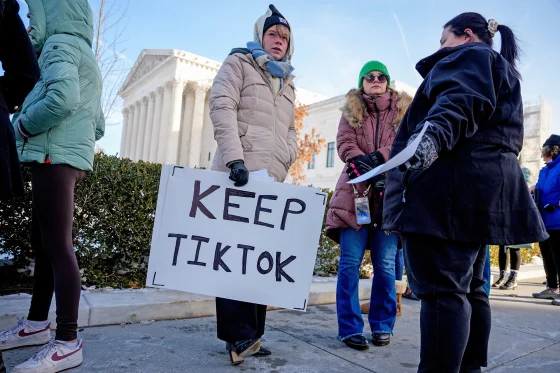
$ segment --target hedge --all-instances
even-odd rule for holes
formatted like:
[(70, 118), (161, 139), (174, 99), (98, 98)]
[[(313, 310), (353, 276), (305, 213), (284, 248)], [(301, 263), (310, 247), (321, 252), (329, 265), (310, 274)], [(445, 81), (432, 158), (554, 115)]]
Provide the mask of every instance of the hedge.
[[(145, 283), (149, 250), (158, 192), (161, 165), (133, 161), (97, 153), (95, 160), (94, 172), (89, 174), (76, 188), (75, 197), (75, 211), (73, 231), (75, 248), (84, 284), (102, 287), (139, 287)], [(21, 270), (29, 267), (32, 255), (29, 240), (31, 217), (31, 186), (27, 181), (25, 198), (0, 202), (0, 254), (6, 254), (13, 260), (13, 266)], [(30, 181), (30, 171), (24, 168), (24, 180)]]
[[(161, 165), (143, 162), (138, 162), (98, 153), (95, 158), (94, 172), (89, 174), (77, 187), (75, 192), (74, 243), (84, 285), (89, 286), (121, 288), (142, 287), (145, 282), (161, 169)], [(26, 182), (26, 193), (24, 198), (7, 201), (0, 201), (0, 257), (8, 255), (12, 265), (0, 267), (0, 284), (11, 282), (12, 286), (18, 287), (18, 283), (30, 283), (29, 275), (32, 271), (32, 253), (30, 248), (31, 208), (31, 190), (29, 169), (24, 169), (24, 178)], [(337, 274), (340, 249), (338, 245), (326, 237), (323, 229), (320, 240), (314, 274), (321, 276), (331, 276)], [(373, 268), (367, 251), (359, 274), (363, 278), (371, 276)], [(532, 250), (523, 250), (523, 263), (529, 262), (538, 252), (538, 246)], [(497, 247), (492, 247), (492, 263), (497, 266)], [(329, 203), (332, 196), (331, 191), (328, 196)]]

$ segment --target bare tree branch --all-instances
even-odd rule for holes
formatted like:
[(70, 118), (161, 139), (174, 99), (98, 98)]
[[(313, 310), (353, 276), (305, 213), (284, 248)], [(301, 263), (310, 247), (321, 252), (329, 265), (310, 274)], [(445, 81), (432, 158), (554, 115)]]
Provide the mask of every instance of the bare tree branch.
[[(124, 34), (126, 30), (126, 22), (130, 1), (114, 0), (89, 0), (96, 5), (96, 11), (95, 33), (94, 50), (96, 59), (101, 71), (103, 83), (102, 106), (106, 119), (113, 117), (116, 108), (119, 101), (118, 91), (124, 82), (127, 70), (125, 62), (125, 55), (126, 49), (122, 48)], [(119, 123), (111, 123), (109, 119), (106, 125), (114, 125)]]

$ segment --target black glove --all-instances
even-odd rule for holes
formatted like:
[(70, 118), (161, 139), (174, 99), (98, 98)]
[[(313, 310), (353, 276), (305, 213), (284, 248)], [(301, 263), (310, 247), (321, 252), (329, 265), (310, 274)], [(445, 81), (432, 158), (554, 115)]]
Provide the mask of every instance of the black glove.
[[(403, 165), (399, 166), (399, 170), (403, 172), (409, 169), (412, 170), (424, 170), (430, 167), (437, 158), (438, 157), (436, 144), (431, 136), (424, 134), (413, 157)], [(408, 144), (412, 143), (416, 139), (419, 134), (414, 134), (409, 138)]]
[(544, 210), (549, 213), (554, 213), (557, 208), (556, 206), (551, 204), (548, 204), (544, 206)]
[(382, 174), (370, 179), (366, 181), (369, 184), (373, 186), (374, 190), (377, 194), (382, 194), (385, 190), (385, 185), (386, 179), (385, 174)]
[(247, 184), (249, 179), (249, 172), (242, 161), (234, 161), (227, 165), (231, 170), (229, 178), (230, 180), (234, 181), (234, 185), (237, 187), (241, 187)]
[(369, 154), (357, 156), (348, 160), (348, 167), (346, 171), (349, 176), (351, 180), (356, 178), (372, 170), (385, 162), (382, 154), (378, 151), (375, 151)]

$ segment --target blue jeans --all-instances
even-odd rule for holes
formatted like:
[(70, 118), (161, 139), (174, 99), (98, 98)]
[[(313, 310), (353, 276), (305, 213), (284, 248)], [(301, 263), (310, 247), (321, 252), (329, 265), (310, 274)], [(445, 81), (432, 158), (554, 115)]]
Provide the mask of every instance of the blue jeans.
[(396, 254), (395, 263), (396, 280), (398, 281), (402, 281), (403, 277), (404, 267), (404, 258), (403, 251), (402, 249), (398, 249)]
[(486, 247), (486, 258), (484, 270), (484, 280), (486, 280), (486, 284), (483, 287), (487, 294), (490, 295), (490, 291), (491, 287), (490, 283), (491, 273), (490, 252), (490, 247), (488, 244)]
[(396, 318), (397, 309), (395, 281), (395, 264), (398, 236), (394, 233), (388, 235), (382, 231), (373, 231), (365, 227), (357, 231), (351, 228), (341, 229), (340, 246), (341, 251), (338, 274), (337, 295), (338, 337), (342, 340), (354, 335), (363, 335), (364, 323), (361, 313), (358, 294), (359, 278), (359, 271), (365, 252), (369, 245), (373, 267), (374, 276), (372, 282), (369, 313), (368, 318), (372, 333), (381, 331), (392, 333)]

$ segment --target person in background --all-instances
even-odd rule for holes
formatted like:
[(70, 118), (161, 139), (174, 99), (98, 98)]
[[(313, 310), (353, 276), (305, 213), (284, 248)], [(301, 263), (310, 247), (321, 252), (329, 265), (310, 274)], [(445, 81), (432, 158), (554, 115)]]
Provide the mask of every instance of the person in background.
[[(510, 28), (475, 13), (462, 13), (444, 25), (439, 50), (416, 64), (417, 70), (424, 78), (402, 122), (391, 152), (393, 157), (418, 137), (421, 130), (426, 129), (412, 158), (403, 166), (388, 172), (382, 229), (399, 232), (403, 243), (408, 278), (411, 289), (421, 300), (421, 340), (419, 372), (478, 373), (488, 364), (488, 344), (491, 326), (491, 313), (488, 295), (483, 287), (488, 243), (511, 244), (542, 241), (548, 237), (538, 210), (532, 200), (517, 159), (523, 144), (523, 106), (519, 73), (516, 67), (518, 48), (515, 36)], [(492, 48), (494, 35), (499, 32), (501, 37), (501, 53)]]
[[(498, 254), (500, 274), (498, 280), (491, 286), (503, 290), (513, 290), (517, 288), (517, 279), (521, 263), (521, 254), (520, 249), (525, 248), (533, 248), (533, 244), (522, 244), (520, 245), (499, 245), (499, 252)], [(505, 272), (507, 264), (507, 254), (508, 250), (510, 254), (510, 275), (506, 277)], [(522, 168), (525, 181), (528, 183), (530, 174), (529, 170), (526, 168)]]
[(486, 281), (483, 287), (488, 296), (490, 295), (491, 269), (490, 254), (490, 247), (491, 246), (487, 245), (486, 255), (486, 259), (483, 272), (483, 279)]
[[(517, 278), (521, 263), (521, 255), (520, 248), (530, 248), (530, 245), (500, 245), (499, 248), (499, 257), (498, 255), (499, 263), (500, 275), (497, 281), (491, 286), (503, 290), (514, 290), (518, 287)], [(510, 254), (510, 272), (509, 276), (506, 276), (507, 257), (508, 250)]]
[[(402, 298), (404, 294), (407, 289), (407, 285), (406, 281), (403, 281), (404, 267), (404, 258), (403, 254), (402, 245), (399, 238), (397, 246), (397, 252), (395, 260), (395, 276), (397, 307), (397, 317), (402, 317)], [(361, 305), (361, 314), (369, 314), (370, 302), (366, 302)]]
[(403, 252), (402, 243), (399, 239), (397, 246), (397, 252), (395, 260), (396, 285), (397, 303), (397, 317), (402, 316), (402, 299), (403, 295), (406, 291), (407, 287), (406, 281), (403, 281), (404, 267), (404, 256)]
[[(271, 4), (265, 15), (258, 19), (254, 28), (254, 40), (248, 43), (246, 48), (235, 48), (226, 59), (214, 80), (210, 97), (210, 114), (218, 147), (211, 170), (230, 172), (230, 179), (239, 187), (249, 183), (249, 172), (264, 170), (277, 182), (283, 182), (286, 178), (290, 167), (297, 158), (297, 138), (294, 113), (295, 93), (291, 61), (294, 51), (293, 36), (290, 25), (284, 16)], [(241, 364), (245, 357), (252, 355), (261, 356), (271, 355), (271, 351), (261, 346), (261, 338), (264, 333), (267, 306), (227, 299), (216, 298), (217, 337), (225, 342), (233, 365)]]
[[(360, 350), (368, 349), (369, 344), (364, 334), (364, 325), (358, 295), (359, 271), (366, 249), (370, 250), (374, 273), (368, 315), (373, 345), (382, 346), (390, 344), (397, 313), (397, 304), (395, 266), (398, 236), (394, 234), (386, 234), (381, 228), (382, 207), (385, 182), (384, 175), (364, 183), (349, 185), (348, 181), (384, 163), (387, 159), (399, 124), (411, 98), (398, 93), (390, 87), (390, 75), (386, 66), (378, 61), (368, 61), (361, 70), (358, 79), (358, 88), (349, 91), (340, 121), (337, 137), (337, 148), (341, 160), (347, 164), (341, 173), (327, 213), (326, 234), (340, 245), (341, 252), (338, 272), (337, 297), (338, 338), (349, 347)], [(357, 204), (359, 200), (365, 213), (359, 217)]]
[(560, 160), (559, 156), (560, 152), (560, 136), (553, 134), (545, 142), (541, 150), (541, 154), (546, 165), (541, 169), (536, 186), (532, 188), (533, 194), (537, 196), (536, 201), (543, 220), (550, 238), (540, 243), (540, 248), (543, 260), (547, 283), (547, 288), (541, 292), (533, 294), (533, 297), (540, 299), (553, 299), (553, 305), (559, 305), (560, 287), (559, 279), (560, 269), (560, 165), (559, 167)]
[[(24, 195), (24, 188), (15, 141), (15, 134), (9, 116), (19, 108), (39, 78), (40, 72), (36, 57), (27, 34), (25, 27), (19, 15), (19, 3), (15, 0), (0, 0), (0, 60), (4, 74), (0, 78), (0, 200)], [(0, 333), (0, 373), (7, 373), (2, 356), (3, 347), (8, 338), (7, 333)]]
[[(31, 168), (32, 198), (31, 246), (35, 259), (33, 294), (27, 319), (22, 318), (13, 328), (0, 334), (1, 348), (14, 348), (48, 343), (32, 358), (14, 368), (13, 373), (53, 373), (75, 367), (83, 363), (83, 341), (76, 335), (81, 287), (81, 277), (73, 245), (72, 233), (75, 186), (93, 167), (95, 141), (103, 137), (105, 124), (101, 106), (102, 77), (92, 50), (93, 30), (93, 16), (88, 0), (27, 0), (30, 14), (29, 38), (39, 58), (40, 78), (13, 119), (14, 128), (20, 161)], [(57, 327), (55, 337), (51, 341), (50, 324), (48, 316), (54, 290), (56, 294), (56, 315)]]

